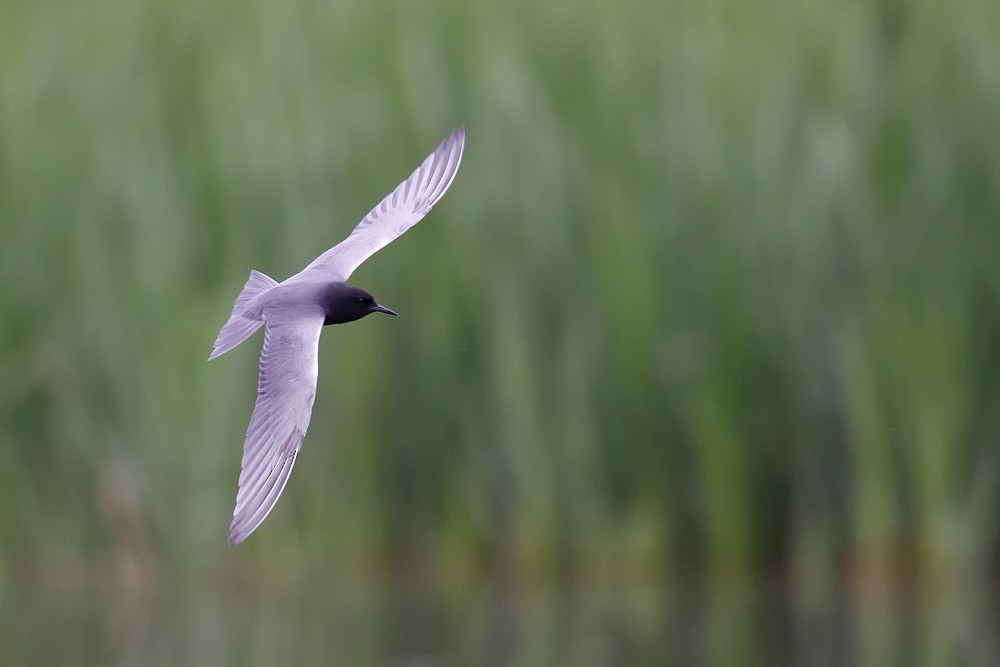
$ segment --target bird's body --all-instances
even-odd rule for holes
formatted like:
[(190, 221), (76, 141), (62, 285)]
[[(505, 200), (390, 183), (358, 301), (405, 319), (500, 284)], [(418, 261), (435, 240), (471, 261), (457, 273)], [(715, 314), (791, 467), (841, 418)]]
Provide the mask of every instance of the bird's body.
[(235, 303), (231, 316), (218, 335), (210, 360), (234, 348), (262, 326), (266, 329), (261, 353), (257, 399), (246, 435), (236, 504), (229, 539), (231, 546), (241, 542), (259, 526), (276, 503), (288, 479), (309, 423), (318, 378), (318, 340), (323, 326), (354, 321), (374, 312), (397, 314), (378, 304), (368, 292), (345, 283), (359, 264), (421, 220), (448, 189), (460, 165), (464, 144), (464, 127), (453, 133), (403, 182), (362, 220), (346, 240), (319, 256), (302, 271), (280, 283), (254, 270)]
[(341, 282), (309, 281), (290, 282), (286, 281), (263, 294), (254, 305), (254, 313), (259, 307), (259, 315), (263, 321), (285, 319), (292, 317), (322, 315), (324, 325), (341, 324), (357, 320), (372, 312), (386, 312), (380, 306), (373, 310), (371, 306), (377, 306), (369, 293)]

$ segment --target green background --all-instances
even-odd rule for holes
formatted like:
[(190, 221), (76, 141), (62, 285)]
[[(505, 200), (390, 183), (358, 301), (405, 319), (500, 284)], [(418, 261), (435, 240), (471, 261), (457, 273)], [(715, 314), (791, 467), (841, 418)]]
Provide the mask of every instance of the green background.
[[(1000, 6), (995, 0), (542, 1), (4, 0), (0, 27), (0, 662), (6, 664), (260, 665), (283, 664), (994, 664), (999, 660), (1000, 356)], [(451, 190), (425, 221), (363, 265), (351, 279), (401, 314), (324, 330), (314, 418), (294, 474), (275, 512), (245, 544), (226, 546), (243, 436), (254, 398), (260, 335), (210, 365), (204, 359), (251, 267), (283, 280), (339, 240), (454, 127), (467, 127), (466, 158)]]

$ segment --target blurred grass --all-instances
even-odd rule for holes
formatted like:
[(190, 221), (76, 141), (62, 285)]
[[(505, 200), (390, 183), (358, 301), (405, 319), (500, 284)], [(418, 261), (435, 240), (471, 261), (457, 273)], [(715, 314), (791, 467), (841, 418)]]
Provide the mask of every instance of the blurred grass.
[[(8, 2), (0, 22), (0, 375), (0, 623), (11, 631), (0, 652), (2, 662), (185, 664), (429, 660), (525, 664), (773, 661), (972, 663), (998, 660), (996, 578), (1000, 400), (1000, 5), (989, 1), (695, 3), (371, 2)], [(224, 548), (242, 438), (254, 395), (258, 339), (211, 365), (203, 361), (250, 267), (282, 280), (338, 240), (455, 125), (469, 128), (465, 162), (452, 190), (426, 221), (363, 266), (352, 280), (404, 315), (325, 331), (315, 415), (299, 467), (273, 516), (243, 548)]]

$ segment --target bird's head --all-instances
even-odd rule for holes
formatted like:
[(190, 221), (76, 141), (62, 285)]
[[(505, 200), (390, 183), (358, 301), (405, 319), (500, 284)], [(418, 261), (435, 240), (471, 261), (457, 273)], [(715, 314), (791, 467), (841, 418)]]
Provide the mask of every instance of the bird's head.
[(335, 284), (327, 293), (324, 305), (325, 311), (325, 325), (345, 323), (357, 320), (376, 311), (396, 316), (396, 312), (377, 303), (372, 295), (365, 290), (343, 284)]

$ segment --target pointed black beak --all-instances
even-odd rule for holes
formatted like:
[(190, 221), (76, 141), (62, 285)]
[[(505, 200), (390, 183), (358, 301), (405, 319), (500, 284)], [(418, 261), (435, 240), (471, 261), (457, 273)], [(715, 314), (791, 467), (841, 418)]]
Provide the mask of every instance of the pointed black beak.
[(378, 304), (376, 304), (370, 308), (370, 312), (379, 312), (395, 316), (398, 316), (398, 314), (392, 310)]

